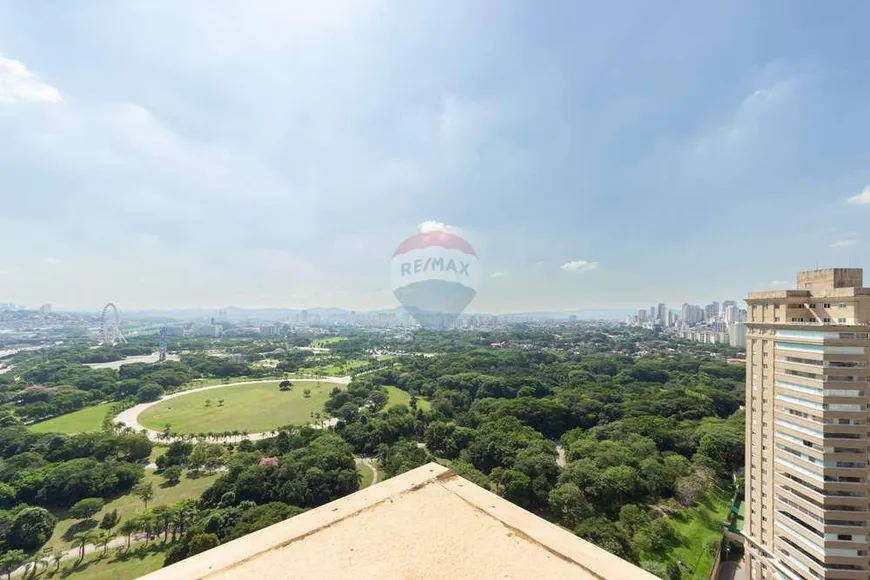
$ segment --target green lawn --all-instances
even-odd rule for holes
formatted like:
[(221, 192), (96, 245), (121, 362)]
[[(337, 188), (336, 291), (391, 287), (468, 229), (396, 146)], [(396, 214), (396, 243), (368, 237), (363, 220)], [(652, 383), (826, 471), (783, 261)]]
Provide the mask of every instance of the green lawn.
[[(290, 391), (279, 391), (277, 380), (194, 393), (165, 401), (143, 412), (139, 417), (139, 422), (149, 428), (162, 431), (168, 423), (174, 433), (218, 432), (239, 430), (252, 433), (269, 431), (290, 424), (303, 424), (312, 420), (311, 412), (323, 412), (323, 406), (330, 393), (337, 385), (332, 383), (312, 382), (296, 382)], [(305, 398), (304, 389), (310, 389), (312, 396)], [(222, 406), (217, 406), (221, 399), (225, 400)], [(206, 408), (206, 400), (211, 400), (210, 406)]]
[(670, 557), (675, 560), (682, 560), (689, 568), (683, 567), (684, 580), (707, 580), (716, 554), (710, 555), (707, 551), (707, 547), (711, 540), (720, 540), (723, 534), (722, 522), (727, 518), (730, 502), (730, 494), (726, 491), (717, 488), (701, 504), (685, 510), (681, 514), (670, 519), (682, 544), (671, 551)]
[(373, 478), (373, 473), (371, 469), (367, 466), (363, 464), (358, 464), (357, 467), (358, 470), (361, 475), (360, 490), (368, 487), (372, 484)]
[[(153, 482), (154, 498), (148, 503), (149, 507), (172, 504), (185, 499), (192, 498), (197, 499), (216, 480), (219, 474), (209, 474), (194, 479), (188, 478), (186, 472), (177, 486), (163, 487), (164, 479), (150, 470), (146, 470), (142, 482)], [(106, 512), (116, 509), (122, 520), (132, 514), (145, 508), (139, 498), (131, 493), (117, 498), (107, 503), (99, 513), (93, 517), (98, 523)], [(59, 519), (48, 545), (59, 548), (67, 549), (71, 547), (68, 540), (63, 538), (67, 531), (79, 521), (68, 517), (66, 512), (54, 512)]]
[(34, 577), (42, 579), (61, 579), (70, 577), (76, 580), (132, 580), (159, 569), (163, 567), (163, 563), (170, 545), (158, 541), (147, 544), (136, 545), (129, 550), (123, 549), (111, 549), (104, 558), (98, 553), (90, 554), (79, 564), (76, 559), (67, 561), (62, 564), (59, 572), (54, 571), (55, 565), (51, 564), (48, 569), (42, 568), (42, 572)]
[(52, 418), (45, 421), (33, 424), (28, 427), (32, 432), (45, 433), (51, 432), (71, 434), (100, 431), (104, 419), (113, 403), (105, 403), (91, 407), (87, 407), (78, 411)]
[(312, 340), (309, 346), (313, 348), (325, 348), (332, 344), (335, 344), (347, 340), (347, 337), (337, 336), (339, 337), (332, 337), (320, 338)]
[[(388, 399), (387, 408), (404, 405), (409, 407), (410, 400), (410, 396), (408, 392), (393, 386), (385, 386), (388, 392), (389, 397)], [(417, 401), (417, 407), (427, 412), (432, 408), (430, 402), (418, 396)]]
[(300, 375), (329, 376), (345, 376), (356, 370), (360, 370), (369, 366), (369, 362), (360, 360), (351, 360), (344, 363), (333, 363), (308, 366), (300, 368), (296, 373)]

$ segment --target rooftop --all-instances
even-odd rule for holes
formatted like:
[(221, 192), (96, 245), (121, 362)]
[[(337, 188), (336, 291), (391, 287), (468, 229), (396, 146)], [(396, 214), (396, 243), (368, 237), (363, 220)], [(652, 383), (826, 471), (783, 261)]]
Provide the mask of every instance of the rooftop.
[(334, 580), (368, 578), (415, 580), (452, 578), (503, 579), (652, 580), (656, 577), (466, 480), (441, 465), (431, 463), (147, 575), (145, 580), (238, 579), (263, 580), (273, 578), (319, 579), (328, 578)]

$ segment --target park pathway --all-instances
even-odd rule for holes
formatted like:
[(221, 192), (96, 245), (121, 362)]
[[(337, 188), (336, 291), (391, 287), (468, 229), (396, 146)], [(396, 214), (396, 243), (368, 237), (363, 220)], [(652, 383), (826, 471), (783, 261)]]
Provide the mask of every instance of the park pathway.
[[(138, 422), (139, 415), (146, 410), (165, 401), (194, 393), (228, 387), (252, 384), (261, 384), (268, 381), (259, 380), (222, 384), (196, 388), (172, 393), (165, 395), (158, 400), (146, 403), (142, 403), (121, 412), (114, 419), (114, 423), (129, 427), (138, 432), (144, 432), (151, 441), (157, 442), (170, 443), (183, 440), (196, 442), (196, 438), (187, 438), (180, 436), (165, 437), (163, 433), (145, 427)], [(270, 431), (245, 435), (206, 438), (205, 442), (216, 443), (236, 443), (246, 440), (259, 440), (274, 437), (276, 432)], [(324, 382), (345, 385), (349, 384), (351, 380), (350, 376), (342, 377), (325, 377), (317, 379), (292, 379), (293, 383), (314, 382)], [(322, 422), (314, 428), (322, 428), (333, 426), (338, 420), (334, 418)]]
[(373, 475), (371, 483), (370, 482), (369, 487), (378, 483), (378, 470), (374, 466), (370, 458), (364, 457), (357, 457), (356, 460), (357, 464), (366, 466), (371, 471)]

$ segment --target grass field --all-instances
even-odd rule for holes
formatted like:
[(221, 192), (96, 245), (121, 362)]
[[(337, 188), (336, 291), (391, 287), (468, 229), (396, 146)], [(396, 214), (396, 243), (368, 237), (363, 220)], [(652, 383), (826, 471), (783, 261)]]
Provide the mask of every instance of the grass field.
[(690, 570), (683, 568), (684, 580), (707, 580), (711, 571), (715, 555), (708, 554), (707, 547), (711, 541), (715, 541), (721, 539), (723, 532), (722, 522), (726, 519), (730, 505), (730, 494), (718, 488), (700, 504), (684, 511), (680, 516), (674, 517), (670, 520), (677, 532), (681, 545), (673, 550), (670, 555), (675, 560), (681, 560), (686, 563)]
[(97, 553), (87, 555), (80, 565), (75, 558), (62, 564), (59, 572), (54, 571), (55, 565), (51, 564), (47, 570), (43, 568), (34, 578), (47, 579), (59, 579), (71, 577), (75, 580), (132, 580), (161, 568), (170, 545), (158, 541), (131, 547), (128, 553), (125, 549), (119, 550), (110, 550), (106, 556), (102, 557)]
[[(389, 396), (387, 404), (387, 408), (402, 405), (409, 406), (410, 400), (410, 396), (408, 392), (393, 386), (385, 386)], [(427, 411), (431, 409), (431, 404), (427, 401), (418, 396), (417, 401), (417, 407), (423, 410)]]
[(345, 376), (356, 370), (364, 369), (369, 366), (369, 362), (360, 360), (352, 360), (344, 363), (334, 363), (308, 366), (300, 368), (296, 373), (300, 375), (339, 376)]
[[(148, 504), (149, 508), (155, 506), (172, 504), (185, 499), (192, 498), (197, 499), (216, 480), (219, 474), (208, 474), (194, 479), (188, 478), (186, 472), (177, 486), (163, 487), (164, 479), (150, 470), (146, 470), (145, 475), (142, 481), (153, 483), (154, 497)], [(133, 513), (145, 509), (142, 502), (136, 495), (128, 494), (117, 498), (109, 502), (93, 517), (98, 523), (106, 512), (116, 509), (122, 520)], [(80, 520), (68, 518), (66, 512), (54, 512), (59, 519), (48, 545), (53, 547), (67, 549), (71, 547), (69, 541), (63, 537), (72, 526)]]
[(372, 471), (368, 466), (361, 464), (357, 464), (357, 468), (361, 476), (360, 489), (368, 488), (372, 483), (374, 475)]
[(337, 337), (330, 337), (320, 338), (312, 340), (309, 346), (313, 348), (326, 348), (330, 345), (345, 341), (348, 338), (339, 336)]
[(106, 403), (84, 408), (77, 411), (28, 426), (31, 431), (41, 433), (53, 432), (67, 434), (72, 434), (88, 432), (95, 432), (101, 429), (103, 420), (113, 403)]
[[(139, 417), (139, 422), (149, 428), (162, 431), (168, 423), (173, 433), (217, 432), (238, 430), (253, 433), (269, 431), (288, 424), (303, 424), (311, 420), (311, 412), (323, 412), (323, 406), (336, 384), (317, 382), (296, 382), (290, 391), (279, 391), (277, 380), (194, 393), (165, 401), (143, 412)], [(311, 397), (304, 397), (304, 389), (311, 389)], [(222, 406), (217, 406), (221, 399), (225, 400)], [(211, 400), (210, 406), (206, 408), (206, 400)]]

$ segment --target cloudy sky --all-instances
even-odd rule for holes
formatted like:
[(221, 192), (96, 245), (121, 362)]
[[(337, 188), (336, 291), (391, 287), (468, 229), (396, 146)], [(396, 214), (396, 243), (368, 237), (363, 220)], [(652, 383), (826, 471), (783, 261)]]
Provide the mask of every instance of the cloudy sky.
[(864, 264), (870, 231), (870, 40), (866, 33), (870, 4), (799, 1), (644, 2), (383, 1), (178, 0), (45, 2), (0, 2), (0, 301), (94, 308), (111, 299), (122, 308), (251, 306), (379, 308), (395, 305), (389, 289), (389, 260), (395, 246), (425, 223), (453, 225), (475, 245), (484, 272), (474, 310), (618, 308), (742, 297), (749, 291), (792, 283), (795, 270)]

